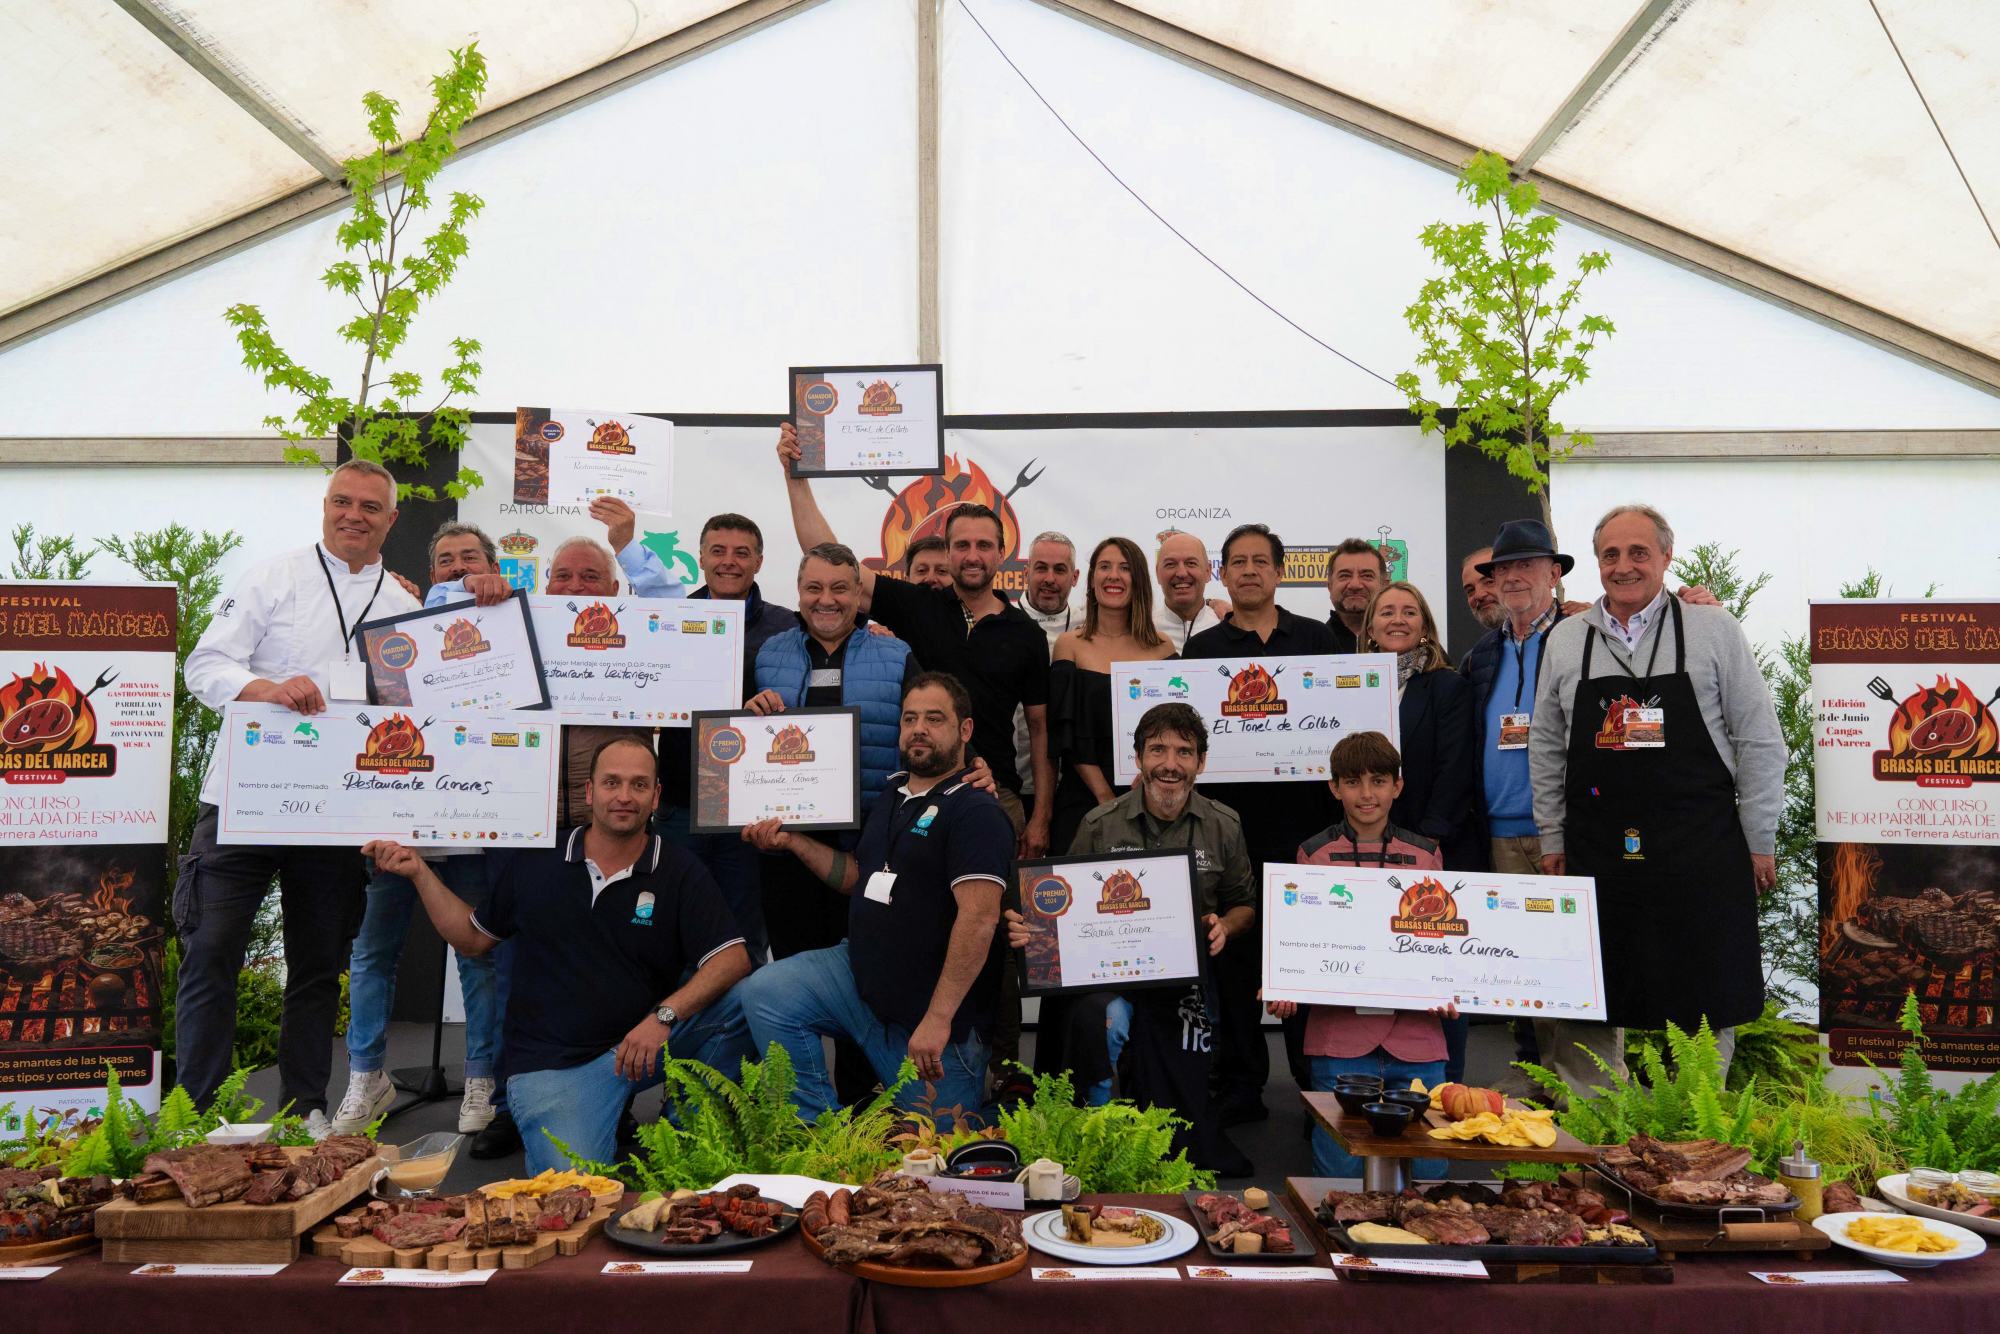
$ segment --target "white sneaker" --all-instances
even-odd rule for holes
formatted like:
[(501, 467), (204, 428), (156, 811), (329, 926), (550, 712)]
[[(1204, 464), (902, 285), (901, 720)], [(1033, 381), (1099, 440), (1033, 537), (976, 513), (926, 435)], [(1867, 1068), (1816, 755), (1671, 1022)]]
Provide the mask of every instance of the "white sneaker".
[(332, 1126), (322, 1109), (315, 1109), (306, 1116), (305, 1129), (313, 1141), (317, 1142), (322, 1140), (332, 1133)]
[(396, 1092), (387, 1071), (355, 1072), (331, 1123), (331, 1132), (341, 1134), (359, 1134), (388, 1110), (396, 1098)]
[(464, 1080), (463, 1095), (457, 1124), (460, 1133), (475, 1134), (484, 1130), (493, 1120), (496, 1113), (491, 1102), (495, 1089), (495, 1079), (470, 1077)]

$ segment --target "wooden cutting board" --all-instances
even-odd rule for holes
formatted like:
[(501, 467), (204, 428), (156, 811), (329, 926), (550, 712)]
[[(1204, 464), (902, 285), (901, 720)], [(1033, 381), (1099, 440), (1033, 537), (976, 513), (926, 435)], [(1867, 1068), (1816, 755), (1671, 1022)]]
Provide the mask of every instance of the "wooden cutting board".
[(572, 1228), (542, 1234), (533, 1242), (500, 1247), (473, 1248), (455, 1240), (426, 1248), (393, 1248), (371, 1236), (343, 1239), (332, 1224), (324, 1225), (312, 1236), (312, 1254), (338, 1258), (351, 1267), (421, 1269), (458, 1272), (480, 1269), (526, 1269), (558, 1255), (575, 1256), (591, 1238), (598, 1235), (619, 1210), (621, 1197), (609, 1197)]
[[(138, 1263), (273, 1263), (297, 1259), (301, 1234), (367, 1191), (382, 1162), (373, 1156), (356, 1165), (336, 1181), (301, 1199), (263, 1207), (236, 1200), (192, 1210), (180, 1198), (143, 1204), (125, 1200), (112, 1201), (97, 1212), (95, 1226), (107, 1260)], [(295, 1160), (312, 1152), (308, 1147), (287, 1148), (287, 1153)]]

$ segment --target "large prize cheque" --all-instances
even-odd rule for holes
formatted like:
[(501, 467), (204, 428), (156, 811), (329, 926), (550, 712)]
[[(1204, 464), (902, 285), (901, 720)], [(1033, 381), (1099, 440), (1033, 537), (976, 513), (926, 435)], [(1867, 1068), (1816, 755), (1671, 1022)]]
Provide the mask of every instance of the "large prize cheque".
[(730, 832), (766, 819), (780, 819), (789, 830), (850, 830), (860, 827), (859, 709), (855, 707), (801, 708), (769, 716), (721, 711), (698, 711), (693, 718), (691, 831), (698, 833)]
[(1269, 864), (1265, 868), (1262, 914), (1264, 999), (1394, 1010), (1430, 1009), (1452, 1001), (1464, 1013), (1602, 1021), (1606, 1013), (1594, 885), (1592, 878), (1433, 872), (1404, 867), (1343, 867)]
[[(1209, 726), (1209, 748), (1203, 781), (1217, 783), (1327, 779), (1329, 751), (1344, 735), (1376, 730), (1398, 745), (1398, 708), (1394, 654), (1361, 654), (1112, 663), (1110, 672), (1116, 736), (1132, 736), (1146, 710), (1165, 702), (1189, 703)], [(1116, 781), (1123, 785), (1138, 779), (1131, 747), (1117, 748)]]
[(549, 704), (535, 637), (527, 612), (527, 594), (517, 591), (506, 602), (479, 608), (470, 599), (362, 623), (357, 627), (367, 668), (369, 703), (447, 715), (544, 708)]
[(743, 703), (743, 605), (740, 601), (544, 596), (527, 597), (550, 703), (565, 723), (688, 726), (695, 710), (735, 709)]
[(554, 844), (557, 778), (561, 750), (558, 725), (548, 712), (437, 718), (388, 708), (336, 705), (333, 711), (307, 717), (275, 705), (231, 703), (225, 711), (215, 764), (221, 767), (224, 791), (218, 814), (218, 843), (354, 846), (385, 837), (413, 846), (546, 847)]
[(1019, 861), (1014, 873), (1023, 915), (1031, 933), (1021, 961), (1022, 993), (1028, 995), (1188, 984), (1200, 976), (1204, 934), (1196, 920), (1193, 895), (1194, 855), (1190, 850), (1163, 850)]

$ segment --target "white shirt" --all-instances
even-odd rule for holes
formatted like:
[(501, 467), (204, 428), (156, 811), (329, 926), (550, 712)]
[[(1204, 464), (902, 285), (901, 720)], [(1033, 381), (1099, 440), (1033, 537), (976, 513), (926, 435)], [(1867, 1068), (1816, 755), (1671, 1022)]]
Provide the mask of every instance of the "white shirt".
[(1193, 620), (1184, 620), (1161, 599), (1155, 606), (1155, 624), (1157, 632), (1178, 652), (1184, 650), (1187, 642), (1192, 636), (1221, 623), (1219, 618), (1205, 600)]
[(1604, 619), (1623, 643), (1628, 653), (1635, 651), (1650, 625), (1665, 605), (1667, 594), (1664, 586), (1644, 608), (1632, 615), (1630, 622), (1622, 622), (1609, 608), (1608, 599), (1602, 600)]
[[(330, 664), (344, 656), (341, 621), (351, 632), (359, 621), (417, 610), (419, 604), (391, 577), (386, 577), (379, 560), (354, 573), (345, 562), (325, 556), (316, 543), (265, 561), (240, 576), (231, 587), (183, 668), (188, 690), (210, 708), (220, 711), (253, 680), (283, 681), (299, 675), (310, 676), (325, 694), (330, 690)], [(199, 798), (213, 805), (221, 800), (221, 774), (212, 761)], [(341, 606), (337, 616), (326, 585), (329, 575)]]

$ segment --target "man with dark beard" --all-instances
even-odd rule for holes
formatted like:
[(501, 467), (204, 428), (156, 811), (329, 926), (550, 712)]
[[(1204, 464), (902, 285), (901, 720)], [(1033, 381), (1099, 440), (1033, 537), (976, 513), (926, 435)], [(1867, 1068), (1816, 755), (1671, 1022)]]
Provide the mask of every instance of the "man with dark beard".
[(795, 1099), (806, 1120), (835, 1105), (821, 1039), (846, 1036), (860, 1046), (883, 1083), (892, 1083), (906, 1055), (916, 1066), (920, 1081), (900, 1095), (906, 1109), (928, 1102), (942, 1130), (953, 1118), (945, 1109), (980, 1110), (1000, 981), (999, 904), (1015, 848), (1012, 828), (994, 797), (968, 783), (964, 749), (972, 734), (971, 701), (954, 677), (935, 672), (917, 676), (903, 695), (898, 748), (906, 772), (894, 775), (867, 817), (853, 855), (767, 820), (744, 829), (742, 837), (764, 851), (789, 853), (830, 888), (851, 896), (847, 941), (778, 960), (739, 985), (738, 992), (757, 1048), (781, 1044), (797, 1072)]
[(1355, 653), (1365, 614), (1375, 593), (1390, 581), (1388, 564), (1380, 547), (1361, 538), (1348, 538), (1339, 543), (1331, 553), (1327, 579), (1331, 610), (1325, 622), (1333, 635), (1336, 653)]
[[(1207, 756), (1207, 728), (1198, 712), (1184, 703), (1163, 703), (1146, 711), (1134, 732), (1139, 781), (1129, 792), (1087, 814), (1068, 852), (1073, 856), (1188, 849), (1195, 857), (1194, 908), (1203, 928), (1208, 957), (1219, 955), (1229, 940), (1252, 929), (1258, 893), (1238, 814), (1194, 790)], [(1207, 1115), (1212, 1008), (1206, 979), (1186, 989), (1105, 990), (1073, 997), (1063, 1034), (1044, 1033), (1041, 1041), (1061, 1043), (1064, 1061), (1095, 1106), (1109, 1101), (1116, 1072), (1124, 1095), (1140, 1105), (1170, 1106), (1193, 1125), (1180, 1130), (1176, 1147), (1187, 1147), (1197, 1164), (1226, 1176), (1250, 1175), (1251, 1165)], [(1012, 948), (1026, 949), (1032, 929), (1018, 911), (1005, 913)]]

